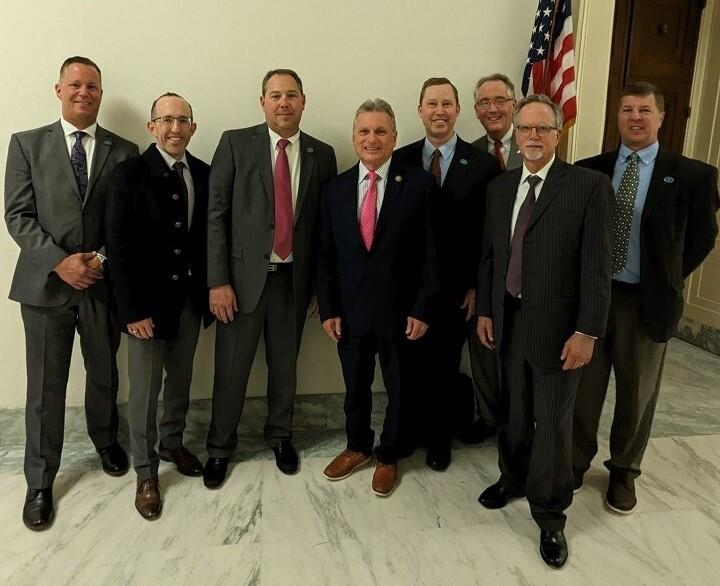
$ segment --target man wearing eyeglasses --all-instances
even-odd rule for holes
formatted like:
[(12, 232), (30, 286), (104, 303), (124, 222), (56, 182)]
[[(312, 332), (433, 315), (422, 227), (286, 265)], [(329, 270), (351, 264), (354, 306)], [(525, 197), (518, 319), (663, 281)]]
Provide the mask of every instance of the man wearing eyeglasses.
[[(189, 153), (186, 148), (196, 130), (191, 105), (179, 95), (168, 91), (153, 102), (147, 127), (155, 140), (142, 155), (124, 162), (116, 168), (109, 193), (106, 218), (108, 252), (113, 260), (109, 273), (122, 329), (127, 336), (129, 388), (128, 415), (132, 453), (137, 479), (135, 506), (142, 518), (152, 520), (160, 516), (163, 504), (158, 479), (159, 459), (174, 463), (180, 473), (187, 476), (201, 476), (203, 469), (201, 463), (183, 444), (195, 349), (203, 316), (207, 325), (213, 320), (207, 305), (206, 267), (206, 220), (209, 166)], [(158, 398), (165, 373), (163, 414), (160, 424), (159, 456), (156, 450)]]
[(612, 253), (612, 290), (608, 330), (592, 363), (583, 371), (575, 411), (573, 441), (574, 488), (581, 489), (583, 477), (598, 449), (597, 434), (600, 416), (607, 391), (611, 367), (615, 375), (615, 406), (610, 435), (610, 457), (604, 464), (609, 470), (609, 479), (605, 500), (607, 507), (616, 513), (630, 514), (637, 504), (634, 480), (640, 475), (642, 458), (648, 442), (660, 386), (668, 339), (673, 335), (682, 313), (684, 280), (697, 268), (713, 248), (718, 232), (716, 213), (720, 205), (717, 186), (717, 169), (702, 162), (671, 153), (658, 144), (658, 134), (664, 118), (664, 96), (657, 87), (643, 81), (628, 86), (621, 95), (618, 113), (618, 125), (622, 143), (617, 150), (578, 162), (582, 166), (602, 172), (611, 178), (615, 189), (614, 242)]
[(312, 295), (312, 265), (315, 252), (314, 229), (321, 186), (336, 173), (336, 159), (332, 147), (300, 131), (300, 123), (306, 100), (298, 73), (288, 69), (276, 69), (267, 73), (262, 82), (260, 104), (265, 115), (265, 123), (244, 129), (227, 131), (222, 136), (211, 165), (208, 225), (208, 276), (210, 308), (219, 321), (216, 336), (212, 415), (207, 441), (209, 458), (203, 475), (207, 488), (218, 488), (226, 478), (228, 460), (238, 444), (237, 427), (242, 413), (247, 384), (260, 336), (264, 334), (268, 379), (267, 387), (268, 409), (264, 433), (267, 442), (274, 452), (277, 466), (282, 473), (291, 474), (298, 470), (299, 458), (291, 440), (293, 408), (296, 391), (296, 363), (305, 319), (317, 313), (317, 304)]
[(561, 109), (543, 95), (529, 96), (518, 103), (514, 116), (516, 136), (524, 166), (501, 175), (490, 184), (477, 301), (478, 335), (483, 346), (499, 353), (502, 389), (501, 420), (498, 436), (500, 479), (481, 494), (478, 501), (489, 510), (503, 508), (511, 498), (527, 496), (532, 516), (541, 529), (540, 552), (546, 564), (561, 568), (569, 555), (564, 534), (565, 510), (571, 503), (573, 493), (571, 451), (573, 407), (581, 369), (591, 359), (596, 339), (604, 335), (609, 303), (609, 262), (612, 191), (609, 181), (602, 174), (565, 163), (555, 156), (563, 121)]
[(78, 332), (86, 372), (85, 407), (88, 431), (106, 473), (117, 477), (128, 471), (127, 455), (118, 442), (118, 416), (116, 402), (118, 383), (116, 354), (121, 336), (108, 300), (108, 290), (104, 281), (105, 239), (103, 224), (109, 176), (117, 163), (138, 154), (137, 146), (96, 124), (103, 93), (100, 68), (87, 57), (73, 56), (63, 62), (55, 92), (62, 105), (60, 121), (11, 136), (5, 178), (5, 220), (10, 234), (21, 248), (9, 297), (20, 303), (26, 341), (27, 380), (25, 472), (28, 488), (22, 521), (31, 530), (47, 529), (54, 519), (53, 484), (60, 465), (64, 431), (65, 400), (74, 336)]

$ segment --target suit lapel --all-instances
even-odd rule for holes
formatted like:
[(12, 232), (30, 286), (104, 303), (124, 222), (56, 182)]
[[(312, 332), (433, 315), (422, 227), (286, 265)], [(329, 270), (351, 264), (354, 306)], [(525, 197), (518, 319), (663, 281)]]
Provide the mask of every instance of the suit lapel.
[(356, 245), (365, 249), (360, 230), (360, 225), (358, 217), (358, 192), (359, 170), (359, 164), (355, 164), (355, 166), (349, 170), (342, 176), (346, 183), (340, 186), (339, 190), (342, 195), (340, 201), (343, 207), (343, 212), (344, 220), (348, 226), (347, 231), (356, 241)]
[(642, 215), (644, 218), (651, 214), (653, 209), (660, 204), (675, 187), (675, 164), (673, 156), (668, 152), (661, 148), (658, 151), (648, 189)]
[(274, 211), (274, 193), (272, 167), (272, 162), (270, 152), (270, 143), (267, 125), (263, 124), (256, 127), (254, 137), (253, 152), (255, 159), (256, 167), (259, 171), (262, 183), (265, 189), (266, 198), (270, 206)]
[(311, 139), (305, 134), (301, 132), (299, 144), (300, 152), (300, 174), (299, 183), (294, 215), (294, 223), (299, 219), (302, 206), (305, 200), (310, 180), (314, 172), (315, 162), (314, 148)]
[(65, 174), (69, 185), (71, 185), (78, 199), (82, 200), (77, 183), (68, 152), (67, 144), (61, 123), (58, 121), (49, 128), (50, 138), (52, 142), (55, 153), (58, 158), (58, 164)]
[(94, 151), (91, 168), (91, 174), (88, 180), (88, 185), (85, 195), (84, 205), (89, 200), (94, 186), (102, 172), (112, 147), (112, 139), (109, 133), (104, 129), (98, 125), (96, 129)]
[(500, 220), (498, 225), (501, 226), (505, 245), (506, 258), (508, 258), (510, 253), (512, 218), (513, 210), (521, 176), (521, 169), (516, 169), (507, 174), (509, 186), (508, 190), (502, 190), (501, 193), (506, 193), (505, 201), (502, 202), (500, 211), (501, 215)]
[(511, 139), (510, 152), (508, 153), (507, 166), (506, 164), (507, 169), (512, 169), (522, 167), (522, 156), (518, 153), (519, 148), (516, 139), (514, 130)]
[(470, 145), (458, 137), (454, 153), (444, 181), (442, 187), (443, 191), (447, 190), (450, 193), (456, 193), (466, 176), (469, 170)]
[(542, 215), (560, 190), (566, 173), (566, 164), (557, 157), (556, 158), (550, 169), (542, 187), (539, 197), (534, 207), (532, 215), (527, 227), (528, 232)]
[(382, 205), (377, 222), (373, 243), (371, 250), (376, 248), (377, 244), (388, 221), (388, 219), (392, 214), (392, 209), (399, 197), (404, 181), (404, 177), (402, 173), (393, 166), (392, 161), (385, 180), (385, 188)]

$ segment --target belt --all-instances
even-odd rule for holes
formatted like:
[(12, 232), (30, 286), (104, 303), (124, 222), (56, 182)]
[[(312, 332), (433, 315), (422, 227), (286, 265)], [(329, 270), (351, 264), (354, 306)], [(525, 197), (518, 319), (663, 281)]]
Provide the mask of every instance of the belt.
[(641, 287), (639, 283), (629, 283), (612, 279), (612, 288), (618, 290), (634, 293), (639, 293)]
[(268, 272), (288, 271), (292, 269), (292, 262), (287, 262), (285, 263), (269, 263), (267, 268)]

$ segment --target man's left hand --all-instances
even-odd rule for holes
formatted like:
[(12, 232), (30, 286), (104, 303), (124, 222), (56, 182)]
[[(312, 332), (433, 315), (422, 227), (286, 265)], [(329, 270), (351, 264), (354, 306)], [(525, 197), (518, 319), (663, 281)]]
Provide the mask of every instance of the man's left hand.
[(570, 370), (580, 368), (586, 365), (591, 359), (593, 354), (595, 339), (587, 335), (577, 332), (575, 332), (565, 343), (560, 357), (563, 362), (562, 370)]
[(410, 340), (416, 340), (420, 338), (427, 332), (428, 328), (428, 324), (412, 317), (407, 317), (406, 337)]

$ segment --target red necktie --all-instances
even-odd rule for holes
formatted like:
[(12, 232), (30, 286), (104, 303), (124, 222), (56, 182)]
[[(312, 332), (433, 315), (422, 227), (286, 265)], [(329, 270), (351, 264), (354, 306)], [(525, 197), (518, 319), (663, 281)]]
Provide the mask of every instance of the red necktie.
[(366, 250), (370, 250), (373, 240), (376, 226), (377, 206), (377, 183), (378, 177), (377, 173), (370, 170), (366, 176), (370, 181), (364, 200), (361, 207), (360, 220), (360, 226), (361, 234)]
[(502, 142), (496, 138), (494, 141), (494, 155), (498, 161), (500, 165), (502, 171), (506, 171), (506, 166), (504, 158), (502, 152)]
[(278, 151), (275, 164), (274, 183), (275, 225), (273, 249), (279, 258), (285, 259), (292, 253), (293, 219), (292, 196), (289, 166), (286, 147), (290, 142), (284, 138), (277, 141)]
[(434, 176), (437, 184), (440, 187), (442, 183), (441, 177), (440, 158), (441, 153), (440, 153), (439, 149), (435, 149), (432, 156), (429, 169), (430, 173)]

